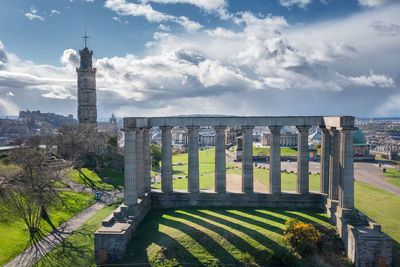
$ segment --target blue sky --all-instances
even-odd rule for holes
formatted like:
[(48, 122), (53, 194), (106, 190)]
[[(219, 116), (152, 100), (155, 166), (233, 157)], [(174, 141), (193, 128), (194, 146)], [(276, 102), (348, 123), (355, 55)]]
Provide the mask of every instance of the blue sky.
[(36, 109), (64, 114), (76, 114), (76, 74), (74, 69), (78, 61), (77, 51), (83, 47), (82, 37), (86, 25), (89, 36), (89, 48), (94, 50), (98, 72), (98, 105), (99, 117), (107, 117), (112, 113), (122, 116), (174, 115), (196, 113), (250, 115), (290, 115), (345, 114), (360, 116), (397, 116), (400, 110), (399, 72), (400, 68), (400, 0), (261, 0), (235, 1), (221, 0), (2, 0), (0, 6), (0, 115), (14, 115), (21, 109)]

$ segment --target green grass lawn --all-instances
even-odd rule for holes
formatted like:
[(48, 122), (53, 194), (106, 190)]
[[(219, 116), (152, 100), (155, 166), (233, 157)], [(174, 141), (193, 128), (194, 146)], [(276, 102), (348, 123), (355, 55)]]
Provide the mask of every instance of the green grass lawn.
[(400, 179), (398, 178), (388, 178), (385, 180), (395, 185), (400, 187)]
[[(199, 182), (200, 190), (205, 190), (212, 189), (214, 186), (214, 174), (204, 174), (206, 175), (201, 175), (199, 178)], [(178, 178), (180, 179), (175, 178), (173, 181), (173, 188), (177, 190), (187, 190), (188, 186), (188, 178)], [(161, 183), (154, 183), (156, 184), (152, 184), (151, 188), (154, 189), (160, 189), (161, 187)]]
[[(12, 217), (10, 214), (5, 213), (0, 215), (0, 265), (3, 265), (22, 252), (28, 243), (29, 239), (29, 233), (24, 223), (21, 219)], [(61, 196), (63, 200), (63, 204), (58, 204), (51, 207), (49, 212), (50, 218), (55, 227), (57, 227), (62, 223), (81, 211), (94, 203), (94, 196), (88, 193), (72, 192), (63, 192)], [(51, 226), (46, 222), (42, 221), (43, 232), (47, 233), (52, 230)]]
[(72, 170), (67, 173), (67, 177), (72, 180), (90, 187), (94, 186), (99, 190), (106, 191), (110, 191), (118, 189), (122, 189), (124, 185), (123, 173), (119, 171), (104, 169), (98, 173), (93, 170), (88, 169), (83, 167), (82, 171), (88, 179), (80, 176), (78, 170)]
[(65, 239), (64, 244), (60, 244), (48, 254), (48, 257), (40, 261), (33, 266), (95, 266), (94, 255), (94, 233), (101, 225), (102, 220), (106, 218), (116, 207), (114, 206), (106, 206), (95, 214), (72, 234)]
[[(199, 151), (199, 164), (214, 164), (215, 160), (215, 148), (209, 148), (211, 149), (203, 150)], [(179, 154), (173, 155), (172, 159), (172, 163), (175, 164), (181, 163), (184, 164), (188, 164), (188, 153), (183, 153)]]
[(394, 178), (400, 178), (400, 170), (397, 168), (386, 168), (386, 172), (382, 175), (384, 176)]
[[(253, 154), (254, 156), (269, 155), (270, 153), (270, 148), (268, 147), (253, 147)], [(296, 156), (297, 154), (297, 149), (295, 149), (287, 147), (281, 147), (281, 155), (284, 156)]]
[[(295, 191), (296, 189), (297, 174), (293, 173), (283, 173), (282, 171), (281, 176), (281, 186), (282, 190), (287, 191)], [(254, 178), (257, 179), (268, 188), (269, 188), (269, 170), (267, 169), (254, 169)], [(309, 190), (312, 191), (319, 191), (320, 183), (320, 177), (321, 176), (312, 174), (313, 175), (309, 175)], [(231, 169), (226, 171), (228, 175), (230, 173), (240, 175), (242, 174), (242, 170), (238, 169), (233, 170)]]
[(303, 221), (320, 224), (328, 226), (327, 216), (317, 211), (301, 210), (266, 209), (246, 208), (215, 208), (211, 209), (197, 208), (187, 208), (183, 209), (151, 210), (138, 228), (134, 237), (128, 245), (127, 252), (119, 264), (149, 264), (159, 266), (180, 266), (184, 265), (201, 266), (213, 266), (229, 264), (237, 266), (251, 266), (272, 264), (279, 265), (295, 260), (292, 250), (285, 245), (283, 239), (284, 224), (287, 219), (298, 218)]
[(15, 165), (10, 164), (8, 165), (7, 165), (0, 163), (0, 176), (7, 176), (15, 174), (17, 171), (18, 173), (19, 167)]
[(356, 181), (355, 182), (355, 205), (359, 210), (378, 223), (382, 225), (382, 231), (392, 237), (395, 241), (394, 246), (398, 257), (400, 257), (400, 214), (399, 210), (400, 204), (400, 197), (371, 185)]

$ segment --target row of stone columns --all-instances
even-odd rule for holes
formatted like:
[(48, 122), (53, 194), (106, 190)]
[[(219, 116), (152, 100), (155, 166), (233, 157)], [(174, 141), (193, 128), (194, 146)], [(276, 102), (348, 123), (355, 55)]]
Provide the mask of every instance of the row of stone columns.
[[(346, 208), (354, 208), (354, 184), (353, 179), (354, 175), (353, 162), (353, 129), (341, 129), (321, 127), (322, 134), (321, 139), (321, 183), (320, 192), (328, 194), (328, 199), (338, 201), (340, 206)], [(150, 174), (151, 164), (149, 149), (149, 129), (144, 127), (139, 129), (125, 129), (125, 205), (133, 205), (137, 203), (137, 198), (143, 198), (146, 192), (150, 192), (151, 182)], [(301, 194), (308, 194), (309, 188), (308, 133), (310, 126), (297, 126), (298, 132), (297, 180), (296, 191)], [(276, 194), (281, 193), (280, 132), (282, 126), (269, 126), (271, 132), (270, 141), (270, 163), (269, 192)], [(253, 145), (252, 134), (254, 126), (242, 127), (243, 137), (242, 176), (242, 192), (249, 193), (254, 192), (253, 179)], [(199, 191), (199, 162), (198, 139), (199, 127), (188, 127), (188, 191), (194, 193)], [(171, 135), (172, 127), (160, 127), (162, 132), (162, 153), (161, 186), (162, 192), (173, 192), (172, 145)], [(215, 139), (215, 192), (220, 193), (226, 192), (225, 131), (225, 127), (215, 127), (216, 134)]]
[(137, 199), (145, 196), (145, 193), (150, 191), (151, 183), (151, 162), (149, 144), (149, 128), (141, 128), (139, 129), (124, 129), (124, 136), (125, 145), (124, 152), (124, 183), (125, 187), (124, 194), (124, 204), (128, 206), (137, 205)]
[(340, 207), (348, 209), (354, 208), (354, 173), (353, 150), (353, 128), (345, 128), (337, 129), (334, 127), (327, 128), (321, 127), (322, 134), (321, 137), (321, 165), (320, 192), (328, 195), (329, 202), (336, 201)]

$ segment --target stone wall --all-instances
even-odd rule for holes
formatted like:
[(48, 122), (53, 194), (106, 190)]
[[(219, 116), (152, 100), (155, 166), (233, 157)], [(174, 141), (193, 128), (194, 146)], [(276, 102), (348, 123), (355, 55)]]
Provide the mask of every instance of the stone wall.
[[(123, 256), (128, 243), (132, 236), (134, 236), (134, 232), (145, 216), (151, 207), (150, 196), (146, 195), (138, 205), (136, 206), (134, 211), (128, 209), (126, 206), (122, 205), (119, 207), (109, 216), (102, 222), (102, 227), (96, 231), (94, 238), (95, 252), (95, 258), (96, 264), (102, 264), (115, 262)], [(135, 214), (131, 216), (128, 214)]]
[(322, 209), (321, 205), (323, 196), (317, 193), (312, 193), (305, 195), (299, 194), (294, 192), (290, 193), (273, 194), (267, 193), (234, 193), (230, 192), (224, 193), (209, 193), (205, 192), (195, 193), (177, 192), (165, 193), (151, 191), (151, 207), (157, 209), (163, 208), (200, 207), (253, 207), (276, 208), (299, 208)]

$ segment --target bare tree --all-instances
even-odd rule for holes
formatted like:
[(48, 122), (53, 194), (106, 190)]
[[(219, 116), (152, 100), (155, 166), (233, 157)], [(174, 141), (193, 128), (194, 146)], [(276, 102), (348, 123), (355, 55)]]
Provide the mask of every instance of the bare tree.
[(41, 217), (45, 219), (49, 219), (47, 209), (48, 205), (53, 202), (60, 199), (56, 185), (62, 181), (65, 164), (59, 161), (54, 160), (41, 149), (35, 146), (36, 147), (21, 147), (12, 151), (9, 157), (10, 161), (20, 167), (20, 169), (17, 173), (6, 178), (5, 182), (10, 185), (17, 193), (35, 198), (40, 205)]
[[(95, 186), (91, 179), (82, 172), (82, 167), (94, 167), (99, 172), (101, 165), (102, 149), (104, 153), (107, 135), (104, 133), (98, 133), (96, 125), (88, 124), (80, 124), (78, 125), (65, 125), (60, 128), (57, 137), (58, 154), (63, 158), (71, 162), (74, 169), (78, 171), (79, 175), (82, 180), (93, 188), (96, 187)], [(95, 162), (92, 165), (91, 162)]]

